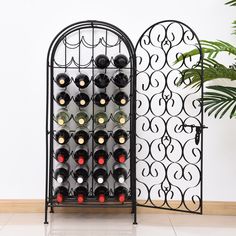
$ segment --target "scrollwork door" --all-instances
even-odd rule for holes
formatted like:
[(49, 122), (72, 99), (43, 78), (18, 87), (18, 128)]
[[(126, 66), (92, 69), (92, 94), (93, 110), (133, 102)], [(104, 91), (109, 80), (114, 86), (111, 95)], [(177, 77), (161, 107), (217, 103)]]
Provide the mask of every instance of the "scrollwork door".
[[(136, 123), (137, 129), (136, 139), (137, 195), (137, 205), (142, 206), (183, 211), (198, 213), (202, 213), (202, 140), (203, 119), (201, 99), (203, 91), (202, 86), (203, 75), (202, 70), (202, 55), (200, 43), (195, 33), (186, 25), (180, 22), (174, 21), (163, 21), (152, 26), (146, 30), (140, 38), (136, 46), (137, 66), (137, 107)], [(188, 86), (191, 80), (191, 77), (184, 76), (189, 70), (187, 69), (195, 69), (196, 73), (199, 73), (200, 82), (200, 86), (196, 87)], [(201, 53), (193, 57), (187, 56), (185, 53), (193, 50), (197, 50)], [(175, 62), (182, 57), (178, 63)], [(183, 77), (188, 78), (183, 81)]]

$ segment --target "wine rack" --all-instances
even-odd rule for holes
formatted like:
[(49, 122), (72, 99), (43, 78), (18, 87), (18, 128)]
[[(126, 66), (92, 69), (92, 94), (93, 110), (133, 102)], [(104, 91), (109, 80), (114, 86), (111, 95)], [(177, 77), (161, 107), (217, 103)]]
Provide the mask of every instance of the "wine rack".
[[(50, 45), (47, 56), (46, 125), (46, 180), (45, 203), (45, 223), (48, 223), (48, 208), (52, 214), (56, 207), (96, 208), (129, 208), (134, 218), (134, 224), (137, 223), (136, 207), (144, 207), (202, 214), (202, 174), (203, 142), (203, 106), (201, 102), (203, 95), (203, 58), (200, 42), (194, 31), (187, 25), (178, 21), (168, 20), (159, 22), (149, 27), (140, 37), (135, 48), (125, 33), (115, 26), (108, 23), (97, 21), (84, 21), (70, 25), (57, 34)], [(191, 78), (191, 70), (200, 77), (200, 87), (189, 88)], [(199, 57), (192, 57), (184, 52), (199, 50)]]
[[(119, 29), (109, 24), (101, 22), (88, 21), (69, 28), (61, 35), (56, 37), (51, 46), (52, 51), (48, 58), (47, 69), (48, 73), (47, 100), (47, 130), (49, 130), (47, 138), (47, 170), (46, 213), (49, 206), (53, 213), (55, 207), (110, 207), (129, 208), (134, 212), (135, 202), (135, 157), (134, 153), (135, 121), (135, 95), (134, 91), (135, 71), (135, 58), (134, 49), (127, 36)], [(127, 192), (119, 192), (117, 176), (114, 175), (120, 171), (126, 170), (120, 179), (120, 185), (126, 188)], [(115, 151), (125, 150), (126, 155), (122, 155), (118, 159), (114, 157)], [(78, 194), (77, 187), (82, 187), (85, 194)], [(116, 135), (123, 130), (122, 136)], [(101, 179), (103, 172), (105, 179)], [(80, 172), (80, 178), (76, 172)], [(119, 159), (122, 163), (118, 165)], [(104, 156), (99, 156), (103, 152)]]

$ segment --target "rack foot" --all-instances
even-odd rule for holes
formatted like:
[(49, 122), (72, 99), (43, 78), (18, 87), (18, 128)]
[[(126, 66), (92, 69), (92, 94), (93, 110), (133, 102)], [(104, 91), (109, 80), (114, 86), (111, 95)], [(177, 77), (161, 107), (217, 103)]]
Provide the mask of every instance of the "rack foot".
[(135, 225), (139, 224), (135, 221), (134, 223), (133, 221), (133, 225)]
[(49, 224), (48, 221), (45, 221), (44, 224)]
[(54, 213), (54, 209), (52, 207), (50, 210), (50, 213)]

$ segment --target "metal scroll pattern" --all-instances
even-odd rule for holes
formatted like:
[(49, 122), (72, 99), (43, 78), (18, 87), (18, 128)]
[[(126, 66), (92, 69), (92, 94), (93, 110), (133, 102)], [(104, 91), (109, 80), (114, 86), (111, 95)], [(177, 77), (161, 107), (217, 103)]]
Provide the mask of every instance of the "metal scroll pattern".
[[(155, 25), (148, 29), (139, 40), (136, 47), (137, 65), (137, 135), (136, 139), (137, 165), (137, 190), (138, 204), (144, 206), (192, 212), (201, 213), (202, 203), (202, 198), (201, 194), (202, 186), (202, 137), (200, 137), (200, 143), (196, 142), (196, 127), (202, 127), (202, 108), (199, 99), (202, 95), (202, 89), (198, 87), (193, 88), (187, 87), (189, 80), (182, 81), (181, 79), (187, 68), (194, 68), (202, 65), (201, 56), (189, 57), (183, 53), (194, 49), (201, 50), (197, 37), (192, 30), (182, 23), (173, 21), (166, 21)], [(185, 59), (177, 63), (176, 60), (181, 57)], [(202, 79), (201, 69), (199, 75)]]

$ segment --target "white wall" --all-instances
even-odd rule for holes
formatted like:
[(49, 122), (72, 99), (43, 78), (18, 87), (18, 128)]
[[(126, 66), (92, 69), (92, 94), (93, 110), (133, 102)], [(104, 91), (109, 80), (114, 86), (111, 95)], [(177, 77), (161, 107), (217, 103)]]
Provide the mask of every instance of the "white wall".
[[(1, 126), (0, 139), (0, 158), (1, 162), (0, 177), (0, 199), (8, 199), (23, 199), (43, 198), (44, 194), (45, 158), (45, 68), (47, 49), (53, 37), (64, 27), (74, 22), (90, 19), (102, 20), (115, 24), (127, 33), (134, 43), (148, 26), (158, 21), (166, 19), (174, 19), (182, 21), (192, 27), (201, 39), (220, 39), (235, 43), (235, 36), (231, 35), (230, 23), (235, 19), (235, 8), (224, 6), (224, 0), (187, 0), (177, 1), (173, 0), (163, 1), (152, 0), (146, 1), (121, 0), (117, 1), (108, 0), (98, 1), (94, 0), (86, 1), (70, 0), (66, 1), (58, 0), (42, 1), (24, 0), (9, 0), (0, 2), (0, 27), (1, 31), (0, 44), (1, 91), (0, 93), (1, 109), (0, 122)], [(213, 200), (236, 201), (236, 170), (235, 139), (236, 129), (235, 120), (224, 119), (220, 120), (205, 117), (205, 124), (210, 127), (205, 133), (204, 178), (204, 200)], [(232, 61), (225, 56), (223, 60), (228, 62)]]

